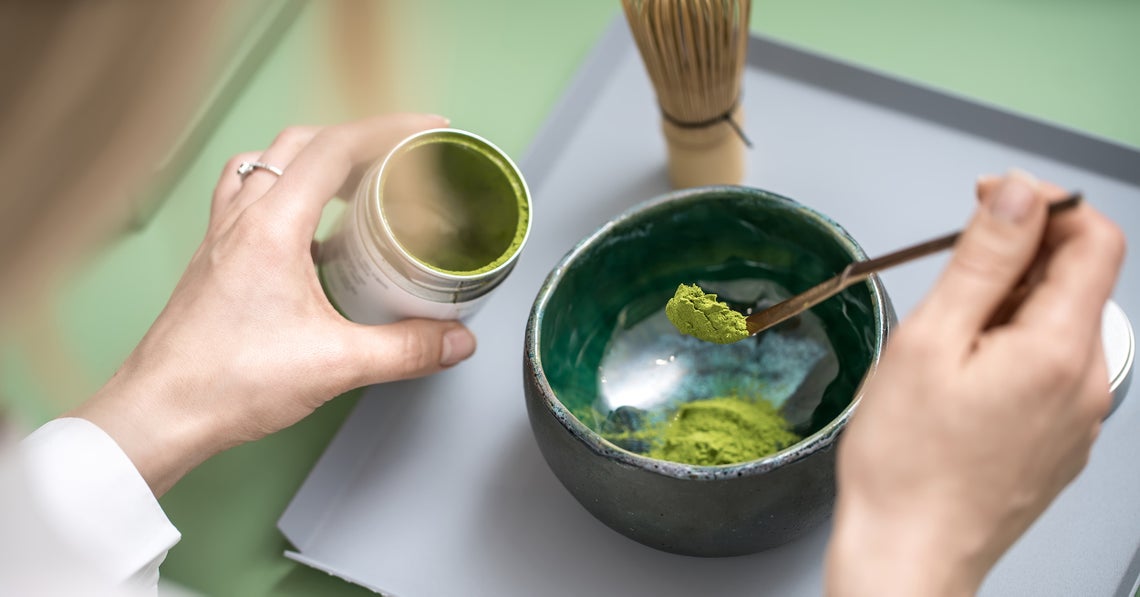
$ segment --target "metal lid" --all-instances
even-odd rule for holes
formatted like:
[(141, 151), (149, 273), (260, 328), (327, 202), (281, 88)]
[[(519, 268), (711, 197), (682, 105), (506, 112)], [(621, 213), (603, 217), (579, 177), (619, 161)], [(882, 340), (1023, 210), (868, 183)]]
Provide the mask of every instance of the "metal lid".
[(1135, 357), (1135, 336), (1129, 320), (1121, 308), (1114, 301), (1109, 301), (1105, 307), (1102, 318), (1102, 338), (1110, 384), (1110, 389), (1113, 395), (1113, 404), (1106, 418), (1115, 411), (1123, 400), (1129, 389)]

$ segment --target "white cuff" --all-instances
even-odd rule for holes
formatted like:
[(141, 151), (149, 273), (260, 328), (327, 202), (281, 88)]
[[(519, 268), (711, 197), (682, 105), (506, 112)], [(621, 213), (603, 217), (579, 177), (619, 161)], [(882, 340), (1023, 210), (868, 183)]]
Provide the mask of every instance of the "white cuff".
[(92, 422), (77, 418), (62, 418), (48, 422), (21, 442), (22, 459), (31, 494), (42, 518), (75, 553), (81, 555), (110, 580), (149, 588), (157, 584), (158, 565), (165, 559), (167, 551), (180, 540), (180, 534), (167, 518), (150, 489), (134, 465), (113, 439)]

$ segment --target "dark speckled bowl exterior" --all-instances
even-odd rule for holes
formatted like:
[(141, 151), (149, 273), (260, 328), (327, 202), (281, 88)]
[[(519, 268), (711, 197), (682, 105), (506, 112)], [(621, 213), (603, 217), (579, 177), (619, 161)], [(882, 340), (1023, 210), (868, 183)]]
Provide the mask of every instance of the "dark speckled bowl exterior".
[(838, 416), (796, 445), (761, 460), (726, 466), (697, 466), (657, 460), (626, 451), (605, 440), (578, 420), (555, 394), (544, 372), (541, 335), (546, 306), (568, 272), (577, 266), (581, 255), (604, 244), (615, 228), (635, 223), (649, 214), (659, 218), (664, 210), (682, 210), (710, 198), (729, 197), (760, 210), (774, 206), (789, 207), (831, 233), (854, 260), (867, 257), (856, 243), (837, 223), (791, 200), (761, 190), (742, 187), (708, 187), (675, 192), (639, 205), (608, 223), (569, 252), (547, 278), (536, 299), (525, 333), (524, 382), (529, 420), (543, 456), (560, 481), (591, 514), (615, 530), (643, 544), (668, 552), (707, 557), (743, 555), (775, 547), (797, 538), (826, 520), (832, 512), (836, 490), (835, 479), (836, 442), (858, 401), (865, 381), (876, 365), (889, 330), (895, 320), (890, 302), (877, 276), (867, 282), (873, 316), (873, 354), (865, 375), (858, 382), (858, 390)]

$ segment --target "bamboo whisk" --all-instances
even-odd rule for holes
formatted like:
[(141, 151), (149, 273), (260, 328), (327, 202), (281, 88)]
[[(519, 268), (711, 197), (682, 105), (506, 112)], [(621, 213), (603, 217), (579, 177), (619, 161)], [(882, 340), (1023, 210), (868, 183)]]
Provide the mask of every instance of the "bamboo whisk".
[(715, 184), (739, 184), (744, 177), (744, 146), (749, 144), (741, 129), (743, 114), (739, 105), (741, 82), (746, 56), (751, 0), (622, 0), (627, 20), (655, 90), (662, 116), (662, 128), (667, 144), (670, 182), (676, 188)]

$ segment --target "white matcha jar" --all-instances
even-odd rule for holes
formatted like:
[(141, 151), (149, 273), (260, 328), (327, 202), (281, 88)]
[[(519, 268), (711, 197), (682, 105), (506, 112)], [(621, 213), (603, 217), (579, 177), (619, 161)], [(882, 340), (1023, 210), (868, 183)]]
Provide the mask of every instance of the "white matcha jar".
[(458, 129), (434, 129), (414, 134), (400, 142), (387, 156), (368, 171), (331, 236), (321, 244), (318, 261), (322, 284), (331, 303), (346, 317), (359, 323), (380, 324), (414, 317), (463, 320), (473, 314), (512, 270), (532, 227), (530, 193), (519, 170), (506, 154), (484, 138)]

